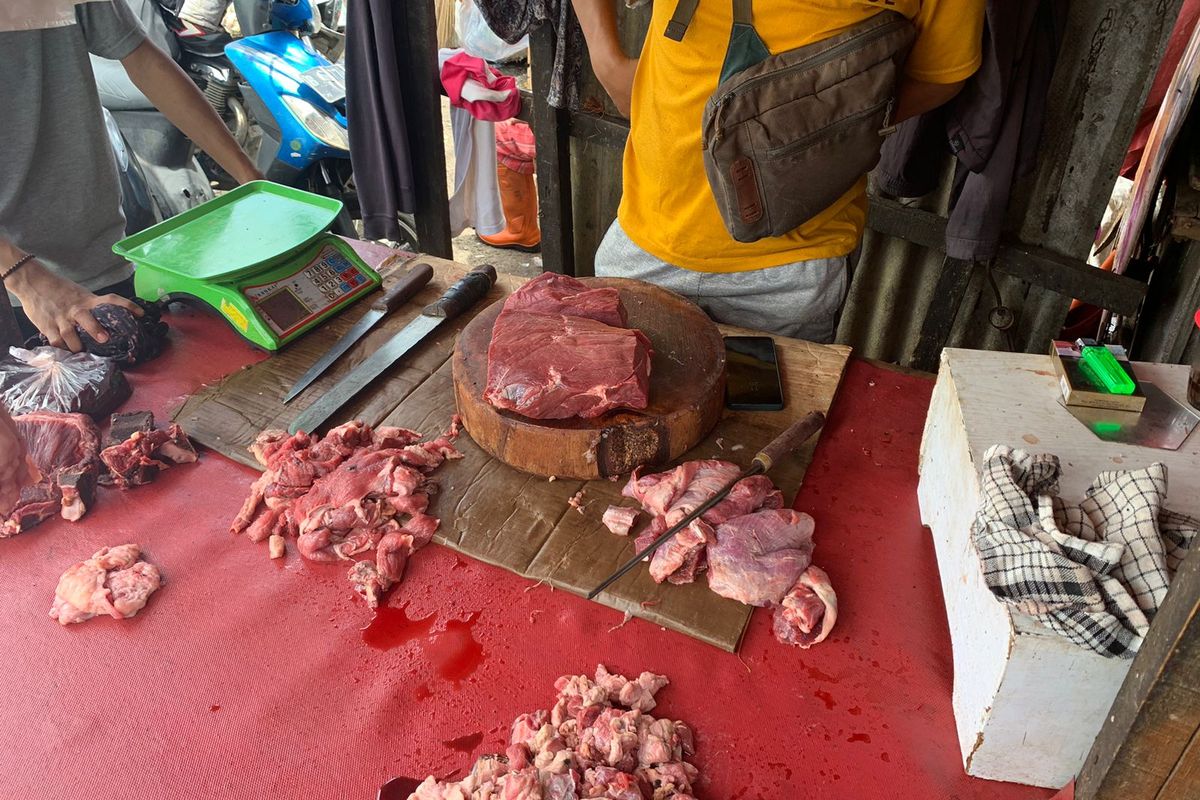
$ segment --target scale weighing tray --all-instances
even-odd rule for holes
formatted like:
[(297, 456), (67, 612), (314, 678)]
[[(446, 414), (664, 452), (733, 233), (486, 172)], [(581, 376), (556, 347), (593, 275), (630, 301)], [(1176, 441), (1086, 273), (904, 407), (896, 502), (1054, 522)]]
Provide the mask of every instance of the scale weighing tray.
[(197, 300), (215, 309), (248, 341), (265, 349), (275, 351), (379, 286), (380, 276), (365, 264), (346, 242), (327, 231), (343, 207), (341, 201), (265, 181), (256, 181), (242, 186), (114, 244), (113, 251), (135, 264), (136, 295), (147, 300)]

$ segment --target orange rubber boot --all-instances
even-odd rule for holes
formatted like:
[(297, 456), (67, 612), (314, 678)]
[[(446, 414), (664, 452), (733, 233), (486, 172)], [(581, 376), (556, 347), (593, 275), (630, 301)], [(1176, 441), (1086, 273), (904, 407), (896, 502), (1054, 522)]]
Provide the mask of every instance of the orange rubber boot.
[(533, 175), (525, 175), (510, 169), (502, 163), (497, 166), (501, 202), (506, 224), (505, 230), (492, 236), (478, 235), (480, 240), (493, 247), (515, 249), (527, 252), (538, 252), (540, 241), (536, 187)]

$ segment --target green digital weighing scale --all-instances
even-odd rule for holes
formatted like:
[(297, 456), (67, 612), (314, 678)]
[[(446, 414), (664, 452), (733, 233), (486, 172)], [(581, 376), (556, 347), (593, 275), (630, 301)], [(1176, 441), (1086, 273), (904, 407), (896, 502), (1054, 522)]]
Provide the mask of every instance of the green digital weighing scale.
[(343, 207), (341, 201), (265, 181), (251, 182), (114, 244), (114, 251), (136, 265), (134, 286), (138, 296), (148, 301), (171, 300), (198, 301), (217, 311), (248, 341), (267, 350), (277, 350), (373, 290), (382, 280), (345, 241), (327, 231)]

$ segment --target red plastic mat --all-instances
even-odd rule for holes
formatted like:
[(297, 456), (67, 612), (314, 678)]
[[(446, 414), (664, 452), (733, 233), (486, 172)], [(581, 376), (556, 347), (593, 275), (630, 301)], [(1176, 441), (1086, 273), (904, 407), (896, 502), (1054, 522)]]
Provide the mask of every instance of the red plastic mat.
[[(915, 798), (1045, 799), (1053, 792), (964, 777), (952, 719), (950, 645), (931, 543), (920, 523), (915, 498), (917, 451), (932, 382), (852, 361), (797, 505), (818, 520), (816, 562), (830, 572), (841, 606), (833, 639), (808, 651), (785, 648), (771, 638), (769, 613), (757, 611), (738, 657), (635, 619), (621, 627), (618, 613), (430, 545), (412, 560), (405, 582), (391, 594), (391, 609), (364, 634), (372, 614), (349, 590), (344, 567), (307, 564), (292, 551), (285, 560), (269, 561), (265, 547), (227, 533), (254, 473), (211, 453), (129, 493), (103, 489), (94, 511), (77, 525), (55, 520), (0, 544), (0, 672), (5, 678), (0, 714), (0, 798), (373, 798), (380, 783), (394, 775), (461, 774), (478, 754), (501, 749), (514, 716), (549, 704), (558, 675), (592, 671), (598, 662), (628, 674), (650, 669), (670, 676), (657, 713), (685, 720), (697, 730), (697, 764), (708, 778), (700, 795), (711, 800), (818, 797), (836, 800)], [(63, 629), (47, 616), (59, 573), (101, 546), (138, 541), (167, 580), (139, 617), (121, 622), (104, 618)], [(171, 317), (173, 346), (167, 355), (130, 375), (136, 392), (128, 406), (165, 414), (188, 391), (258, 357), (213, 318), (193, 314)]]

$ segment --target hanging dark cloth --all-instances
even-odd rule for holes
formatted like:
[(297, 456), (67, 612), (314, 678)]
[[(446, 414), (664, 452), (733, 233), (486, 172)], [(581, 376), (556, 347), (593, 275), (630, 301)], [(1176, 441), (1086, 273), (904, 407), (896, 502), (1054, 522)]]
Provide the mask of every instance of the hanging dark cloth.
[(1067, 0), (987, 0), (981, 68), (967, 81), (959, 95), (945, 106), (903, 123), (884, 145), (876, 175), (881, 191), (895, 197), (919, 197), (935, 189), (942, 161), (939, 155), (949, 149), (957, 160), (946, 239), (947, 256), (964, 261), (983, 261), (995, 258), (1014, 181), (1034, 170), (1045, 112), (1046, 99), (1064, 29)]
[(491, 30), (505, 42), (514, 44), (541, 24), (546, 23), (553, 26), (555, 41), (554, 59), (547, 101), (553, 108), (579, 108), (579, 87), (584, 49), (583, 32), (568, 0), (476, 0), (476, 4)]
[(401, 212), (411, 213), (415, 206), (415, 192), (402, 94), (404, 79), (398, 65), (397, 50), (406, 46), (408, 22), (403, 5), (387, 0), (354, 0), (348, 9), (345, 56), (347, 116), (351, 158), (366, 238), (400, 240), (404, 238), (396, 216)]

